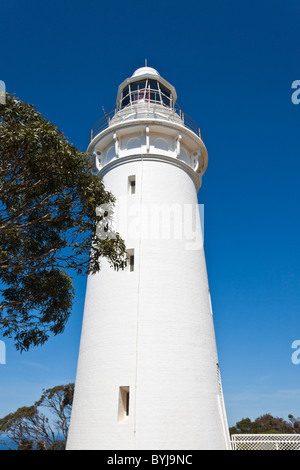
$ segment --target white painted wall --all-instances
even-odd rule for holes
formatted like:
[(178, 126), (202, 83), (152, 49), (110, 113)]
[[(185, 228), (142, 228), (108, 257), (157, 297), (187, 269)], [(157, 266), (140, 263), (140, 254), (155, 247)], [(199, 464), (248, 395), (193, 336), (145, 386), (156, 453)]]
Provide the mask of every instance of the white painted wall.
[[(104, 177), (105, 186), (121, 201), (127, 200), (129, 222), (132, 228), (137, 221), (130, 213), (137, 203), (141, 204), (141, 232), (144, 236), (136, 237), (134, 231), (125, 238), (127, 247), (135, 250), (135, 272), (114, 272), (104, 261), (102, 271), (88, 279), (74, 401), (67, 449), (225, 449), (228, 443), (226, 416), (222, 416), (220, 401), (220, 389), (217, 366), (218, 362), (204, 251), (187, 249), (187, 239), (149, 239), (147, 224), (153, 225), (154, 221), (144, 216), (154, 204), (164, 204), (168, 206), (191, 204), (197, 208), (197, 193), (194, 182), (185, 170), (164, 161), (152, 161), (145, 156), (112, 168)], [(119, 386), (130, 386), (130, 407), (128, 421), (118, 423)], [(128, 178), (136, 174), (136, 195), (128, 195)]]

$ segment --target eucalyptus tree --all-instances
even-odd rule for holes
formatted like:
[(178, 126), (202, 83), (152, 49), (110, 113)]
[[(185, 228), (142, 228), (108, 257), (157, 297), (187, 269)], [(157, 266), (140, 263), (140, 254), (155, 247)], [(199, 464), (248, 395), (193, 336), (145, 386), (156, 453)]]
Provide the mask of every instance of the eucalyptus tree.
[[(7, 449), (28, 450), (64, 450), (67, 438), (74, 391), (74, 383), (64, 385), (60, 385), (43, 391), (41, 398), (33, 405), (21, 407), (0, 419), (0, 441)], [(46, 414), (42, 413), (42, 408), (46, 409)]]
[(34, 106), (25, 103), (11, 95), (6, 95), (6, 104), (0, 104), (0, 330), (3, 336), (13, 338), (16, 348), (22, 351), (43, 343), (52, 335), (57, 335), (63, 331), (72, 309), (74, 294), (73, 276), (98, 272), (101, 266), (101, 259), (106, 258), (114, 269), (123, 269), (126, 263), (125, 245), (118, 233), (104, 237), (107, 227), (106, 212), (96, 213), (96, 208), (103, 205), (112, 207), (115, 201), (113, 194), (105, 189), (102, 180), (91, 172), (91, 166), (86, 154), (75, 148), (58, 128), (39, 113)]

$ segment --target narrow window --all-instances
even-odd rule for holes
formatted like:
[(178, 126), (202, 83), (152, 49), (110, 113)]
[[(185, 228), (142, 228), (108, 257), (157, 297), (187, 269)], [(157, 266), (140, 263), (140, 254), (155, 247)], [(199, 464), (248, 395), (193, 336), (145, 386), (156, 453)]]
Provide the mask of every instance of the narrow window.
[(130, 391), (130, 387), (128, 386), (123, 386), (119, 387), (119, 399), (118, 418), (118, 422), (126, 422), (128, 419), (129, 415), (129, 411)]
[(126, 391), (126, 396), (125, 394), (126, 398), (125, 414), (128, 418), (129, 414), (129, 401), (130, 395), (129, 388), (128, 386), (128, 391)]
[(130, 258), (130, 271), (134, 271), (134, 255), (131, 255)]
[(135, 194), (135, 180), (132, 180), (130, 183), (130, 188), (131, 194)]
[(135, 194), (136, 182), (135, 175), (132, 175), (128, 177), (128, 182), (129, 194)]
[(134, 270), (134, 249), (130, 249), (128, 250), (127, 251), (127, 270), (131, 272), (135, 271)]

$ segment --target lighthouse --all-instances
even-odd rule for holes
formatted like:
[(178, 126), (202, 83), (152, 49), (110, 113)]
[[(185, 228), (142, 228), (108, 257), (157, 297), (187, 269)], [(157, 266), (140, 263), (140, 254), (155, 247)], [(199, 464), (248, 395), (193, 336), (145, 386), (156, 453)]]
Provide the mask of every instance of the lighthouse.
[(88, 276), (72, 413), (66, 449), (129, 450), (193, 450), (230, 449), (230, 443), (219, 366), (197, 195), (208, 163), (207, 151), (199, 128), (177, 105), (176, 89), (154, 69), (146, 66), (138, 69), (119, 86), (115, 109), (94, 127), (88, 149), (95, 171), (117, 200), (112, 220), (126, 244), (128, 261), (125, 270), (114, 271), (104, 259), (100, 273)]

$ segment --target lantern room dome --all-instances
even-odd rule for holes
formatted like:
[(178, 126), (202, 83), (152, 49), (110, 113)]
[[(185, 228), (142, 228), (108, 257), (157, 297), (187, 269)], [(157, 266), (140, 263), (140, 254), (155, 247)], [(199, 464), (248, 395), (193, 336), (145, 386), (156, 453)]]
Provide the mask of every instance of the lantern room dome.
[(135, 77), (146, 74), (149, 75), (154, 75), (159, 77), (159, 75), (158, 71), (151, 67), (149, 67), (145, 66), (145, 67), (138, 68), (133, 74), (132, 77)]

